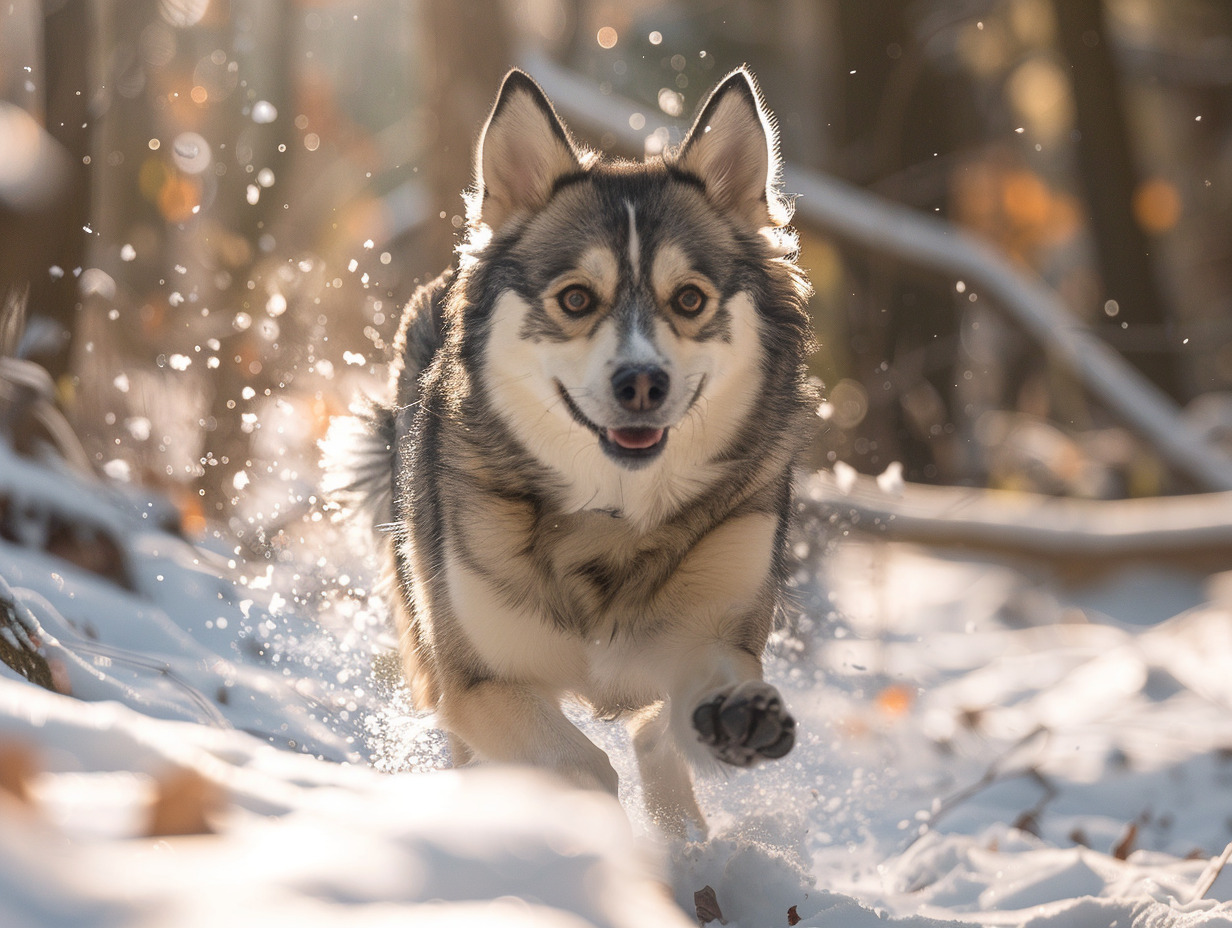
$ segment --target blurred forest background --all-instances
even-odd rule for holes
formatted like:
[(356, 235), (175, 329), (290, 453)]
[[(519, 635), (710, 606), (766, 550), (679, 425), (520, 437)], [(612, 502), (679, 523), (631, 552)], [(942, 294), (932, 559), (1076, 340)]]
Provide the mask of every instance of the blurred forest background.
[[(780, 124), (782, 153), (793, 167), (840, 179), (977, 235), (1056, 292), (1067, 307), (1176, 404), (1177, 414), (1214, 445), (1232, 443), (1232, 5), (1223, 0), (447, 0), (6, 0), (0, 7), (0, 294), (27, 292), (30, 318), (21, 352), (49, 370), (95, 470), (168, 493), (190, 533), (218, 521), (268, 555), (293, 541), (287, 532), (315, 504), (315, 442), (358, 389), (375, 385), (404, 300), (447, 264), (460, 226), (474, 140), (507, 67), (549, 61), (635, 109), (622, 132), (598, 132), (563, 113), (583, 141), (625, 153), (630, 129), (652, 150), (675, 137), (718, 78), (742, 62), (752, 67)], [(909, 481), (1009, 488), (1096, 499), (1200, 490), (1079, 386), (1078, 377), (959, 276), (913, 270), (875, 247), (850, 248), (801, 220), (802, 260), (817, 290), (811, 306), (823, 347), (814, 364), (827, 389), (815, 460), (877, 475), (897, 461)]]

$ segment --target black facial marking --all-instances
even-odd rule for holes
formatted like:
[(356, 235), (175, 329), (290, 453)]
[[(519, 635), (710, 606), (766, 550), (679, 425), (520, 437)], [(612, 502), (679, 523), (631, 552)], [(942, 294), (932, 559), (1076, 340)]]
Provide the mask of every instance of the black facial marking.
[(558, 393), (574, 420), (579, 424), (601, 438), (604, 436), (604, 429), (594, 423), (586, 416), (572, 399), (564, 385), (557, 381), (556, 386)]
[(628, 295), (613, 309), (613, 318), (620, 348), (625, 350), (637, 332), (646, 333), (653, 331), (653, 320), (656, 310), (652, 297), (644, 288), (622, 287)]
[(539, 301), (532, 300), (518, 333), (521, 339), (534, 342), (539, 341), (568, 342), (571, 337), (549, 315)]
[(699, 341), (707, 341), (716, 340), (728, 343), (732, 342), (732, 316), (730, 310), (725, 306), (720, 306), (710, 320), (695, 334), (694, 338)]
[(549, 200), (554, 197), (563, 190), (572, 185), (584, 182), (589, 178), (590, 174), (584, 170), (575, 172), (564, 174), (557, 178), (552, 187)]

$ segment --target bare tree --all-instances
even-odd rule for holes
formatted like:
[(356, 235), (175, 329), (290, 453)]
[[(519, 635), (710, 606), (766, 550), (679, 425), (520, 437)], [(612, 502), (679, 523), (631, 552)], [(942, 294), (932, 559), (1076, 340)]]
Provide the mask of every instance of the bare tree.
[(1076, 148), (1079, 171), (1085, 189), (1098, 264), (1106, 298), (1117, 302), (1116, 322), (1149, 327), (1162, 334), (1149, 349), (1124, 345), (1124, 354), (1160, 388), (1177, 400), (1186, 399), (1177, 357), (1169, 338), (1176, 323), (1159, 284), (1154, 249), (1134, 216), (1132, 201), (1139, 182), (1121, 82), (1112, 52), (1102, 0), (1053, 0), (1060, 47), (1071, 67), (1078, 136)]
[(416, 265), (425, 267), (424, 274), (435, 275), (450, 262), (455, 236), (464, 215), (460, 192), (472, 184), (472, 152), (477, 133), (495, 96), (501, 78), (514, 61), (505, 6), (501, 0), (434, 0), (424, 4), (424, 20), (430, 40), (425, 44), (424, 73), (431, 138), (426, 166), (432, 204), (428, 234), (422, 253), (415, 256)]
[(0, 251), (0, 293), (29, 286), (30, 313), (55, 321), (61, 334), (38, 358), (57, 380), (69, 372), (70, 338), (78, 323), (79, 300), (77, 276), (84, 265), (91, 193), (90, 142), (92, 127), (90, 76), (93, 59), (92, 39), (97, 26), (94, 5), (86, 0), (44, 0), (36, 27), (41, 39), (27, 50), (30, 116), (41, 123), (58, 151), (38, 151), (36, 170), (46, 172), (53, 163), (57, 168), (43, 195), (32, 202), (16, 202), (0, 197), (0, 241), (7, 243)]

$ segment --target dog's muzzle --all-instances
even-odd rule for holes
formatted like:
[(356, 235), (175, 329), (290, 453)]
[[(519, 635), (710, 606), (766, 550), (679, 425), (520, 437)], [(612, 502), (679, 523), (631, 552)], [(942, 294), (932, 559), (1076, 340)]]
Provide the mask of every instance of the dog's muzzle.
[[(623, 409), (635, 414), (652, 412), (660, 408), (667, 398), (670, 388), (670, 375), (657, 365), (624, 365), (612, 375), (611, 386), (614, 398)], [(619, 448), (623, 452), (645, 452), (660, 446), (667, 432), (664, 428), (645, 427), (607, 428), (604, 437), (607, 442)]]
[[(631, 426), (609, 427), (599, 426), (585, 415), (559, 380), (556, 384), (559, 394), (574, 420), (597, 436), (602, 449), (608, 457), (625, 466), (635, 468), (650, 461), (661, 453), (667, 443), (668, 431), (666, 427), (654, 426)], [(618, 370), (612, 379), (613, 393), (620, 406), (634, 414), (652, 413), (662, 406), (667, 396), (670, 380), (667, 373), (658, 368), (630, 367)]]

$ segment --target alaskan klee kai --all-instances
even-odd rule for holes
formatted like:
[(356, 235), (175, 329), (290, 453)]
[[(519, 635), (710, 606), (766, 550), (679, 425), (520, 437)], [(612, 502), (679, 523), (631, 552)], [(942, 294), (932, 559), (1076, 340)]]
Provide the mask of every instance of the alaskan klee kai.
[(505, 80), (479, 141), (465, 236), (452, 269), (419, 291), (406, 310), (396, 343), (390, 397), (333, 429), (334, 481), (382, 530), (405, 670), (417, 706), (437, 711), (455, 759), (527, 763), (555, 771), (577, 784), (616, 793), (617, 777), (607, 756), (565, 718), (560, 701), (569, 696), (630, 725), (649, 813), (670, 833), (705, 824), (693, 792), (690, 766), (716, 761), (741, 767), (784, 756), (794, 744), (795, 725), (776, 689), (762, 680), (761, 657), (783, 596), (793, 465), (810, 439), (818, 398), (804, 367), (814, 342), (805, 306), (810, 286), (795, 262), (788, 204), (778, 195), (776, 134), (750, 73), (737, 69), (715, 88), (678, 150), (637, 162), (610, 159), (577, 145), (534, 80), (515, 69)]

